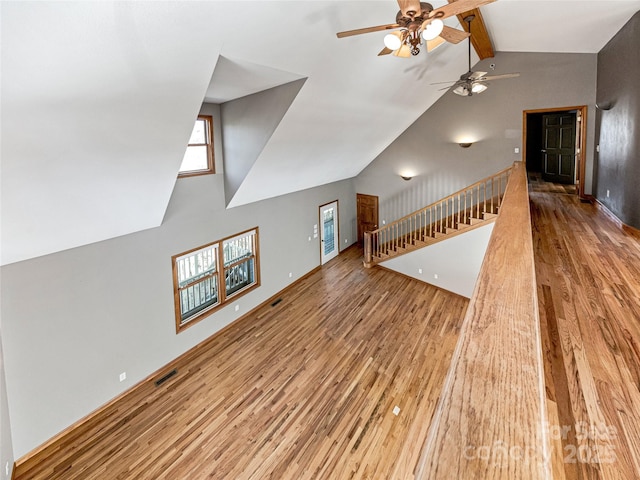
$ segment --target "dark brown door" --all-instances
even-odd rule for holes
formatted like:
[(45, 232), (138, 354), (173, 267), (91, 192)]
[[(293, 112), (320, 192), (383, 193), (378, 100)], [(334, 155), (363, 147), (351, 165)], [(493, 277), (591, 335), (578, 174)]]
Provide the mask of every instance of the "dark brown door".
[(576, 136), (576, 114), (572, 112), (570, 113), (563, 113), (547, 114), (543, 115), (543, 142), (542, 155), (543, 179), (552, 182), (566, 184), (575, 184)]
[(361, 194), (357, 194), (357, 228), (358, 242), (362, 245), (364, 237), (364, 232), (376, 230), (378, 227), (378, 197), (376, 196)]

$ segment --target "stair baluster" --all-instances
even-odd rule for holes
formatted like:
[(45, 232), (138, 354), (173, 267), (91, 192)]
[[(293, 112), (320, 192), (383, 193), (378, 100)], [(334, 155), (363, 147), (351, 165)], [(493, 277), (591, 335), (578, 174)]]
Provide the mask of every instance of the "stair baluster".
[(471, 227), (476, 227), (494, 219), (500, 208), (512, 168), (510, 167), (477, 182), (434, 203), (376, 230), (364, 233), (364, 266), (370, 267), (384, 260), (434, 243)]

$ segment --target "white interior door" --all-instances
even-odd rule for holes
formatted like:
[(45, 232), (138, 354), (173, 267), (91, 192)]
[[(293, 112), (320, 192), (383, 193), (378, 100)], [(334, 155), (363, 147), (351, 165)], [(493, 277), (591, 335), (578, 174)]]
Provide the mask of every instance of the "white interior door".
[(338, 255), (339, 251), (338, 218), (338, 202), (336, 201), (320, 207), (320, 226), (321, 248), (321, 265)]

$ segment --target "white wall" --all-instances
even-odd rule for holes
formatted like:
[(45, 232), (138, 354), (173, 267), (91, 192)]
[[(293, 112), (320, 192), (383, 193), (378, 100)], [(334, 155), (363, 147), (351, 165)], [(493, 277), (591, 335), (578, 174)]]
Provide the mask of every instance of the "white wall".
[(463, 296), (471, 298), (493, 228), (494, 223), (491, 223), (418, 250), (391, 259), (380, 263), (384, 267)]
[[(355, 178), (355, 188), (358, 193), (379, 195), (380, 220), (392, 221), (511, 165), (514, 161), (522, 159), (523, 111), (568, 106), (588, 105), (585, 192), (590, 193), (592, 180), (595, 124), (596, 54), (505, 53), (497, 51), (495, 58), (483, 60), (473, 67), (474, 71), (487, 71), (495, 74), (519, 72), (521, 77), (491, 81), (487, 92), (469, 97), (463, 97), (447, 92), (380, 155)], [(398, 176), (407, 170), (417, 176), (407, 183)], [(468, 138), (475, 143), (468, 149), (459, 148), (458, 143)], [(495, 72), (488, 67), (492, 62), (496, 65)], [(521, 153), (515, 154), (514, 147), (519, 148)]]
[[(318, 219), (320, 205), (339, 199), (341, 248), (355, 242), (355, 197), (351, 179), (231, 209), (225, 209), (223, 174), (178, 179), (163, 222), (160, 227), (2, 267), (2, 314), (6, 373), (14, 452), (18, 458), (105, 403), (273, 295), (320, 264), (319, 239), (308, 240)], [(171, 255), (256, 226), (260, 228), (261, 286), (178, 335), (175, 331)], [(216, 170), (222, 173), (222, 152), (216, 144)], [(208, 106), (208, 113), (214, 113), (214, 125), (219, 126), (219, 109)], [(126, 371), (128, 380), (119, 383), (119, 374)], [(234, 303), (240, 304), (240, 311), (234, 312)]]

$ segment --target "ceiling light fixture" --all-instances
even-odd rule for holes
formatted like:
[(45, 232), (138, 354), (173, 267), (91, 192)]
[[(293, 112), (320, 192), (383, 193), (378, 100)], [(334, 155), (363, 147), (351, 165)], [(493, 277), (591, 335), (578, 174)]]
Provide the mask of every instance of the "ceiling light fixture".
[[(415, 56), (420, 53), (420, 46), (432, 41), (439, 37), (445, 28), (444, 22), (440, 19), (446, 15), (441, 11), (434, 12), (432, 5), (425, 2), (419, 2), (421, 10), (417, 11), (409, 10), (405, 13), (401, 10), (396, 17), (396, 26), (400, 26), (402, 30), (391, 32), (384, 37), (384, 44), (387, 50), (382, 53), (387, 54), (392, 52), (397, 56), (404, 57)], [(427, 45), (427, 49), (430, 50), (436, 47)]]
[(474, 82), (471, 89), (472, 93), (481, 93), (485, 91), (488, 87), (485, 83), (479, 82)]
[(463, 143), (459, 143), (459, 146), (463, 148), (469, 148), (472, 144), (472, 142), (461, 142)]
[(401, 175), (401, 177), (403, 180), (408, 181), (412, 179), (414, 177), (407, 175)]
[(384, 37), (384, 43), (386, 48), (393, 50), (399, 49), (402, 45), (402, 40), (401, 36), (402, 36), (401, 32), (397, 31), (396, 32), (392, 32), (388, 34)]
[(456, 94), (462, 96), (469, 96), (470, 94), (470, 92), (466, 85), (459, 85), (452, 91)]
[(444, 24), (442, 20), (436, 18), (426, 25), (426, 26), (422, 32), (422, 36), (424, 40), (428, 41), (433, 40), (441, 34), (444, 28)]

